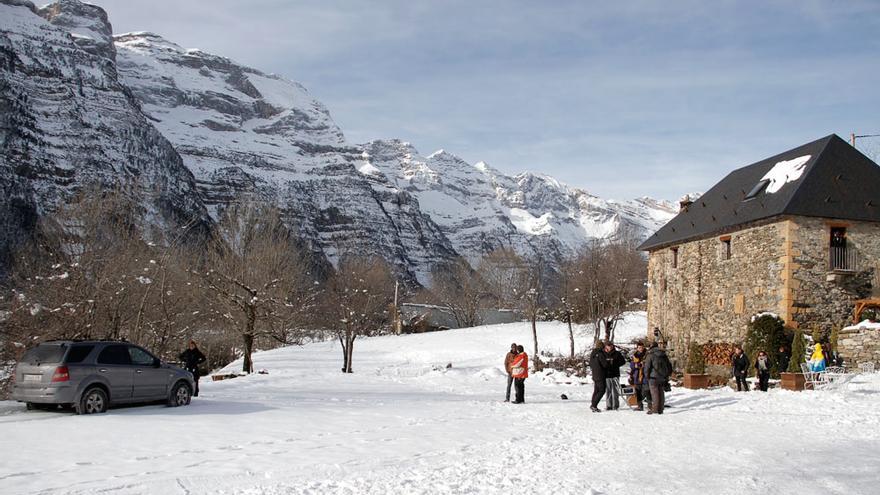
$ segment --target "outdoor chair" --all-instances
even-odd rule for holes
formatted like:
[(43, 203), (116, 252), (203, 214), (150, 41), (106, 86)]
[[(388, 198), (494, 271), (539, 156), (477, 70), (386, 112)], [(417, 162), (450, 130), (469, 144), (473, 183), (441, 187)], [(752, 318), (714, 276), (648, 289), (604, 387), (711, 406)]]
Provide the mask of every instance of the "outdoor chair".
[(872, 362), (865, 362), (859, 364), (859, 372), (862, 373), (870, 374), (875, 372), (875, 364)]
[(824, 372), (820, 372), (812, 371), (809, 363), (802, 363), (800, 364), (805, 380), (805, 388), (811, 388), (814, 390), (819, 390), (826, 387), (828, 383)]

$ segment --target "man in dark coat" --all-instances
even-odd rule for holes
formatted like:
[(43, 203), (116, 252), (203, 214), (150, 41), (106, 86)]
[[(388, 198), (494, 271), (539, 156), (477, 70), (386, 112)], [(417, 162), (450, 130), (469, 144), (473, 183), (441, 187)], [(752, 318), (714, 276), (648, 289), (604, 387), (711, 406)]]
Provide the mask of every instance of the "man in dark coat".
[(504, 363), (506, 372), (508, 376), (505, 402), (510, 402), (510, 397), (511, 387), (514, 382), (511, 369), (511, 365), (518, 353), (517, 347), (517, 343), (512, 343), (511, 346), (510, 351), (506, 354)]
[(645, 362), (645, 374), (648, 380), (652, 401), (651, 406), (647, 412), (649, 414), (663, 414), (665, 406), (665, 388), (670, 376), (672, 372), (672, 365), (664, 349), (657, 342), (653, 342), (647, 354)]
[(748, 357), (744, 352), (741, 346), (737, 346), (732, 357), (732, 365), (734, 377), (736, 380), (737, 391), (749, 391), (749, 386), (747, 381), (747, 377), (749, 370), (749, 361)]
[(206, 361), (206, 357), (198, 348), (195, 341), (191, 340), (187, 349), (180, 354), (179, 357), (180, 361), (184, 364), (184, 368), (192, 373), (195, 387), (193, 394), (193, 396), (199, 396), (199, 381), (200, 373), (198, 367), (198, 365)]
[(779, 349), (777, 359), (779, 372), (786, 372), (788, 368), (790, 360), (790, 355), (785, 346), (780, 346)]
[(606, 341), (602, 353), (602, 358), (604, 361), (606, 388), (606, 410), (615, 410), (619, 409), (619, 391), (620, 367), (626, 364), (626, 359), (620, 351), (616, 349), (611, 341)]
[(596, 348), (591, 352), (589, 366), (591, 371), (594, 388), (591, 400), (591, 406), (590, 408), (592, 412), (599, 412), (598, 404), (602, 397), (606, 392), (606, 361), (604, 357), (604, 343), (599, 341)]

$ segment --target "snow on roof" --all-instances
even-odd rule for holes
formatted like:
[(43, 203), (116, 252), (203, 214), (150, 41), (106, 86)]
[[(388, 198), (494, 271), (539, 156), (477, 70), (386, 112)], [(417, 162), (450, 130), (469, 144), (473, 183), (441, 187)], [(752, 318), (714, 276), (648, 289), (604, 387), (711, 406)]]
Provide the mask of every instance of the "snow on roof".
[(843, 330), (880, 330), (880, 322), (873, 322), (867, 319), (857, 324), (845, 327)]
[(793, 159), (778, 161), (760, 180), (769, 180), (770, 182), (766, 189), (766, 193), (776, 193), (787, 183), (796, 181), (801, 177), (805, 169), (805, 165), (810, 159), (812, 155), (804, 155)]

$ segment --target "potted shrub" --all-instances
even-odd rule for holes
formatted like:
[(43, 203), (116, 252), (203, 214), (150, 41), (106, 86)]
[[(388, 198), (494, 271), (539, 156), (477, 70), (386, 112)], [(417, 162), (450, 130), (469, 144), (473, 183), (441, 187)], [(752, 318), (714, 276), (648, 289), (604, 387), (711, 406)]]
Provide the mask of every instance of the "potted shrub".
[(691, 343), (688, 349), (688, 357), (684, 377), (684, 384), (685, 388), (694, 389), (701, 389), (708, 388), (709, 384), (709, 376), (706, 372), (706, 365), (703, 345), (699, 344)]
[(792, 343), (791, 355), (788, 368), (781, 373), (781, 387), (787, 390), (800, 391), (804, 390), (805, 384), (805, 378), (799, 365), (804, 362), (805, 350), (804, 336), (801, 331), (797, 331), (794, 336)]

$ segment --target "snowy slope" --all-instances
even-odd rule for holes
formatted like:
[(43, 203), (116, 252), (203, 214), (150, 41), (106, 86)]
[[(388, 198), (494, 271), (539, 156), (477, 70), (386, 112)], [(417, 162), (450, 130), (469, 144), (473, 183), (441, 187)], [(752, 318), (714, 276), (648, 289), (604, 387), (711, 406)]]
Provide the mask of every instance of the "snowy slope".
[[(729, 390), (691, 391), (676, 389), (667, 397), (670, 407), (663, 416), (650, 416), (627, 410), (594, 414), (587, 412), (592, 386), (547, 373), (527, 378), (525, 406), (501, 403), (505, 381), (501, 361), (511, 341), (529, 342), (529, 325), (520, 323), (415, 335), (357, 340), (353, 376), (340, 373), (340, 349), (332, 342), (256, 353), (255, 364), (270, 373), (203, 384), (203, 394), (186, 408), (171, 409), (160, 406), (128, 407), (93, 417), (79, 417), (63, 412), (27, 412), (18, 403), (0, 402), (0, 443), (5, 451), (0, 471), (3, 493), (80, 494), (108, 492), (122, 494), (242, 494), (537, 493), (640, 493), (689, 494), (797, 493), (807, 495), (875, 494), (880, 414), (876, 405), (880, 374), (857, 378), (846, 393), (804, 392), (735, 393)], [(565, 350), (567, 338), (563, 324), (541, 323), (538, 333), (544, 348)], [(644, 314), (630, 316), (620, 334), (628, 337), (646, 331)]]

